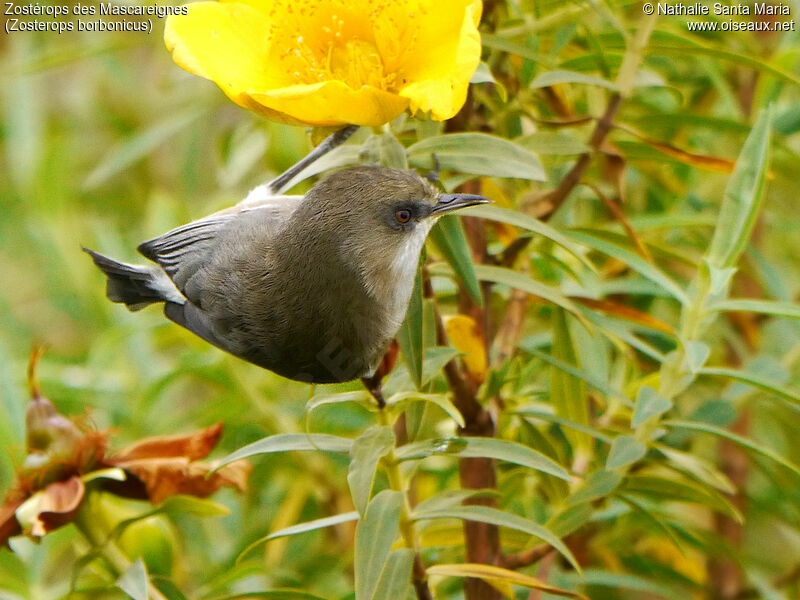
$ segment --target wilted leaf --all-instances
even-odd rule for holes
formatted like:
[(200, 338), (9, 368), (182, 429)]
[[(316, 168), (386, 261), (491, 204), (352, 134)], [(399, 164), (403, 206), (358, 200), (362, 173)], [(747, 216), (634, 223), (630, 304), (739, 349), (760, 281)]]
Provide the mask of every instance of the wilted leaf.
[(185, 434), (166, 436), (157, 436), (145, 438), (119, 451), (113, 453), (109, 458), (111, 462), (116, 463), (127, 461), (154, 458), (181, 457), (191, 461), (205, 458), (211, 451), (218, 441), (222, 433), (222, 423), (218, 423), (205, 429)]
[[(49, 485), (37, 495), (33, 496), (31, 500), (37, 499), (34, 516), (30, 533), (35, 536), (41, 536), (72, 521), (81, 505), (85, 494), (85, 488), (82, 479), (76, 476), (66, 481), (53, 483)], [(17, 516), (22, 523), (22, 506)]]

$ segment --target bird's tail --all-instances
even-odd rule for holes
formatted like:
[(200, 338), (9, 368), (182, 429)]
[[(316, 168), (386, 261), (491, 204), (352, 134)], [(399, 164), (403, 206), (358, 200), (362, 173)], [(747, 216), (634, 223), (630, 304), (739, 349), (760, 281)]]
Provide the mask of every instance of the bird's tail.
[(95, 264), (107, 277), (107, 296), (112, 302), (125, 304), (130, 311), (137, 311), (153, 303), (170, 302), (182, 304), (185, 300), (166, 273), (159, 266), (132, 265), (116, 261), (85, 247), (82, 249), (91, 256)]

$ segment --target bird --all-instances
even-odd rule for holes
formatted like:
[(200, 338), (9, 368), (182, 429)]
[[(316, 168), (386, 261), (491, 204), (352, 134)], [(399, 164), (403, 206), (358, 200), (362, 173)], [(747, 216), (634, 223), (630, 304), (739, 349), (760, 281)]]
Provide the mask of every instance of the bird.
[(84, 248), (107, 278), (107, 298), (135, 312), (151, 304), (163, 304), (164, 316), (218, 348), (289, 379), (313, 384), (342, 382), (372, 376), (403, 321), (408, 306), (423, 245), (433, 225), (443, 215), (490, 200), (475, 194), (442, 193), (413, 171), (377, 166), (360, 166), (339, 170), (321, 179), (303, 196), (274, 196), (266, 185), (255, 189), (239, 204), (182, 226), (139, 245), (137, 250), (154, 264), (127, 264)]

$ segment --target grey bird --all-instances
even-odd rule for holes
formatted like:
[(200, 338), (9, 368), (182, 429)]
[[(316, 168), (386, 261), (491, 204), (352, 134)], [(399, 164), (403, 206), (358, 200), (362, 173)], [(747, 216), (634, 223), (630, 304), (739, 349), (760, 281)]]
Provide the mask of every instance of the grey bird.
[(343, 169), (319, 181), (305, 196), (273, 196), (265, 185), (256, 189), (240, 204), (183, 226), (140, 245), (137, 250), (156, 265), (125, 264), (84, 248), (107, 276), (107, 298), (134, 311), (154, 303), (163, 303), (166, 317), (224, 351), (291, 379), (314, 383), (341, 382), (372, 375), (405, 316), (423, 243), (438, 217), (457, 209), (490, 201), (479, 195), (441, 193), (414, 172), (371, 166)]

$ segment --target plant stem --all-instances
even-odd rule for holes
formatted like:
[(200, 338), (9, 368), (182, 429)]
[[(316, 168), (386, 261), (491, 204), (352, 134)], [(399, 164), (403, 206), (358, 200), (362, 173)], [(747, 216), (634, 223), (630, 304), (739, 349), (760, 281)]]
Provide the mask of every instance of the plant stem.
[[(414, 523), (408, 516), (412, 513), (407, 490), (404, 487), (398, 461), (396, 459), (392, 449), (382, 460), (391, 489), (403, 493), (404, 503), (399, 522), (399, 528), (405, 547), (412, 549), (414, 553), (413, 574), (413, 582), (418, 600), (432, 600), (432, 595), (427, 583), (427, 575), (421, 558), (419, 544)], [(378, 421), (381, 426), (390, 426), (389, 418), (383, 404), (378, 411)]]

